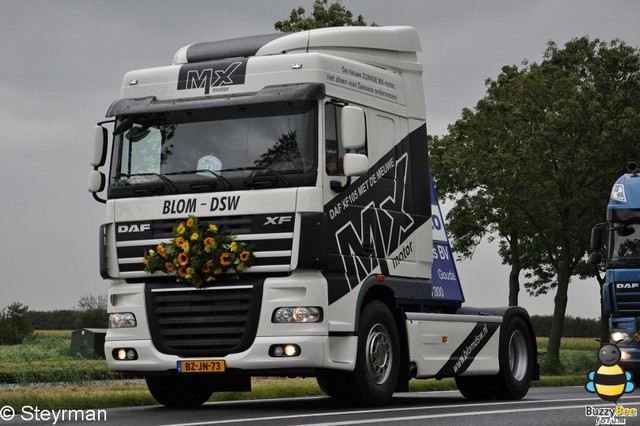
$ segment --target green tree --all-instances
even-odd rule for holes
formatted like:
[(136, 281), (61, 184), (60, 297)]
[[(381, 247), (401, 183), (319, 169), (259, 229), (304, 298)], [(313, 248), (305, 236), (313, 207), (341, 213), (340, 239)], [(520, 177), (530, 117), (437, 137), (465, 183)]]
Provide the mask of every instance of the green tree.
[(512, 267), (510, 279), (516, 280), (522, 271), (527, 281), (524, 286), (530, 294), (539, 295), (555, 289), (554, 312), (547, 357), (551, 364), (559, 365), (559, 348), (567, 302), (568, 285), (574, 275), (593, 275), (593, 269), (587, 269), (585, 255), (589, 248), (589, 231), (592, 225), (602, 221), (611, 186), (628, 161), (640, 158), (640, 58), (639, 51), (618, 40), (608, 43), (583, 37), (569, 41), (562, 50), (550, 41), (540, 64), (524, 62), (521, 67), (505, 66), (496, 80), (487, 80), (487, 94), (473, 110), (465, 109), (460, 119), (449, 128), (449, 135), (434, 139), (431, 148), (433, 173), (439, 191), (448, 197), (463, 200), (449, 214), (449, 229), (454, 239), (454, 247), (469, 257), (482, 237), (499, 238), (502, 261)]
[(77, 328), (107, 328), (108, 324), (107, 303), (106, 296), (102, 295), (96, 296), (90, 295), (86, 295), (81, 297), (78, 303)]
[(306, 16), (306, 10), (302, 6), (292, 10), (288, 20), (277, 21), (274, 26), (277, 31), (284, 32), (295, 32), (319, 28), (347, 26), (368, 26), (362, 15), (358, 15), (356, 19), (353, 19), (353, 13), (345, 8), (340, 1), (329, 4), (329, 0), (315, 0), (313, 6), (313, 11), (311, 16)]
[(14, 345), (22, 343), (24, 339), (30, 337), (33, 333), (33, 328), (28, 316), (28, 307), (18, 302), (14, 302), (0, 312), (0, 345)]

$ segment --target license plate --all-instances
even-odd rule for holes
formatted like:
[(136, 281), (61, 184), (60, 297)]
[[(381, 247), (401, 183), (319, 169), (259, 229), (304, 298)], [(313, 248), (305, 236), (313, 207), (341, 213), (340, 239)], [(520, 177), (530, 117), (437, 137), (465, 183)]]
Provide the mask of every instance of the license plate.
[(177, 361), (177, 368), (179, 373), (221, 373), (225, 372), (226, 365), (224, 360), (193, 360), (189, 361)]

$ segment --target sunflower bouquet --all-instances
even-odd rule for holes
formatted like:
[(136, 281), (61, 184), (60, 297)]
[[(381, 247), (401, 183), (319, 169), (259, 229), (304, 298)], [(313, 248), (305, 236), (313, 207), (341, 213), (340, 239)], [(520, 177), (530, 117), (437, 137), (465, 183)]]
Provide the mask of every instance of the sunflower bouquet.
[(236, 235), (214, 224), (203, 227), (195, 216), (189, 216), (187, 220), (178, 224), (173, 230), (175, 237), (168, 243), (159, 243), (155, 249), (149, 249), (144, 255), (145, 271), (152, 274), (158, 271), (168, 274), (176, 274), (178, 278), (185, 280), (197, 288), (201, 287), (216, 280), (216, 277), (224, 273), (242, 273), (253, 263), (254, 257), (253, 253), (254, 245), (236, 241)]

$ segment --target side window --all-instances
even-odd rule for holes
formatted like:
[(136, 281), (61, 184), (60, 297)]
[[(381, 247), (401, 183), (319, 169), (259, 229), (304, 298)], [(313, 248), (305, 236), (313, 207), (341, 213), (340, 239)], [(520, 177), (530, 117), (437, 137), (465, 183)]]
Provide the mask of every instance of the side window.
[(340, 107), (338, 105), (331, 103), (327, 103), (325, 106), (325, 161), (327, 174), (331, 176), (342, 175), (344, 174), (343, 167), (343, 159), (345, 151), (339, 142), (340, 115), (339, 114)]
[[(334, 103), (325, 103), (325, 161), (327, 174), (330, 176), (339, 176), (344, 175), (343, 163), (343, 159), (346, 152), (340, 140), (340, 129), (341, 123), (340, 114), (342, 106)], [(364, 147), (353, 152), (366, 154), (366, 143)]]

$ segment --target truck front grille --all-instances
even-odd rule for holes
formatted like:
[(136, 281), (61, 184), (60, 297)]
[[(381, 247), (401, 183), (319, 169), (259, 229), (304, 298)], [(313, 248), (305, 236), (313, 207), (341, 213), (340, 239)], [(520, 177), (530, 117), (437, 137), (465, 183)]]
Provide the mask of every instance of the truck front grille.
[(257, 327), (262, 293), (262, 283), (256, 279), (231, 282), (202, 289), (185, 288), (158, 284), (148, 284), (146, 290), (146, 296), (149, 325), (154, 346), (163, 353), (188, 357), (223, 356), (245, 350), (252, 344)]
[[(291, 221), (277, 226), (266, 227), (262, 225), (268, 220), (266, 215), (229, 216), (225, 217), (209, 217), (199, 218), (204, 227), (213, 223), (226, 229), (236, 235), (238, 241), (246, 241), (255, 245), (254, 253), (255, 257), (252, 267), (248, 269), (247, 273), (262, 273), (285, 272), (291, 270), (291, 261), (293, 240), (294, 216), (293, 212), (273, 216), (280, 217), (285, 216), (291, 218)], [(119, 278), (130, 279), (143, 279), (149, 276), (144, 270), (143, 256), (150, 249), (155, 249), (160, 242), (169, 242), (173, 236), (173, 228), (178, 225), (179, 220), (153, 220), (155, 221), (121, 222), (115, 224), (116, 230), (116, 252), (118, 260)], [(140, 229), (143, 231), (120, 233), (119, 229)]]
[(640, 310), (640, 291), (616, 291), (615, 295), (617, 308), (617, 312), (620, 314), (628, 314), (632, 315)]

